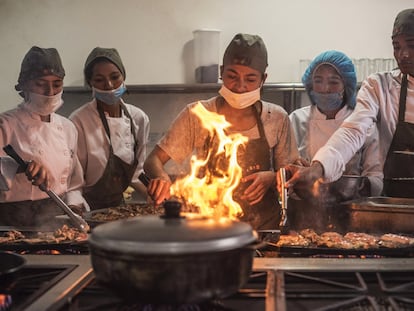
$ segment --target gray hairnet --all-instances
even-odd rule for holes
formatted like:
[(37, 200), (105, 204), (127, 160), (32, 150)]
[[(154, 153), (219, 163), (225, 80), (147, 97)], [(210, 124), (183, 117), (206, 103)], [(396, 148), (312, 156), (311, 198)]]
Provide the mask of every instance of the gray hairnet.
[(97, 61), (101, 59), (105, 59), (114, 64), (118, 68), (122, 75), (125, 81), (126, 75), (126, 71), (120, 56), (118, 52), (115, 48), (107, 48), (97, 47), (92, 50), (88, 56), (84, 66), (84, 73), (85, 81), (89, 84), (90, 80), (92, 76), (92, 69), (94, 65)]
[[(28, 81), (42, 77), (42, 76), (53, 75), (63, 79), (65, 75), (65, 71), (62, 64), (61, 59), (58, 52), (55, 48), (41, 48), (34, 45), (26, 54), (22, 62), (21, 67), (20, 73), (18, 78), (18, 82), (15, 86), (16, 91), (22, 91), (23, 85)], [(23, 96), (23, 93), (18, 93), (22, 96)]]
[(414, 9), (407, 9), (402, 11), (397, 15), (397, 16), (394, 22), (393, 28), (392, 37), (394, 37), (401, 34), (410, 35), (414, 35)]
[(357, 80), (354, 64), (353, 64), (351, 59), (343, 53), (335, 50), (331, 50), (322, 53), (315, 57), (315, 59), (313, 60), (305, 71), (302, 77), (302, 81), (308, 94), (309, 94), (312, 89), (312, 76), (315, 70), (319, 65), (324, 64), (328, 64), (333, 66), (337, 71), (342, 78), (344, 83), (344, 101), (347, 106), (354, 109), (356, 102)]
[(246, 34), (238, 33), (232, 40), (226, 49), (223, 58), (223, 65), (242, 65), (247, 66), (259, 71), (259, 72), (264, 73), (268, 65), (268, 61), (267, 50), (265, 45), (261, 37), (257, 35)]

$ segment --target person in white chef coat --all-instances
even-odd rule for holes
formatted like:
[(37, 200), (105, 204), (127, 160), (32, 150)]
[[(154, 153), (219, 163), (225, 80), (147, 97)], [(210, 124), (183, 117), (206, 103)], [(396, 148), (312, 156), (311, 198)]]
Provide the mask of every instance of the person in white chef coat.
[[(243, 211), (243, 215), (240, 220), (247, 222), (255, 229), (277, 229), (279, 224), (280, 210), (275, 182), (275, 171), (289, 163), (293, 163), (298, 157), (298, 152), (288, 115), (282, 107), (262, 100), (260, 92), (267, 77), (266, 69), (268, 65), (267, 49), (261, 37), (257, 35), (239, 33), (234, 36), (225, 51), (220, 72), (223, 83), (218, 96), (200, 102), (207, 110), (223, 116), (230, 125), (226, 130), (227, 134), (239, 133), (249, 139), (242, 148), (238, 149), (237, 160), (242, 170), (243, 178), (233, 194), (233, 199), (239, 203)], [(195, 102), (188, 105), (178, 115), (165, 135), (155, 147), (146, 160), (144, 166), (145, 170), (152, 179), (147, 190), (157, 205), (170, 196), (171, 179), (163, 166), (171, 159), (180, 163), (193, 154), (197, 154), (201, 158), (206, 158), (208, 151), (217, 148), (218, 139), (216, 134), (210, 135), (209, 131), (203, 127), (201, 120), (190, 110), (199, 103)], [(212, 157), (208, 158), (204, 167), (211, 174), (220, 174), (220, 163), (226, 163), (226, 159)]]
[[(308, 165), (318, 150), (327, 142), (329, 138), (342, 123), (353, 112), (356, 102), (357, 78), (352, 60), (340, 51), (330, 50), (322, 53), (315, 57), (303, 74), (302, 81), (310, 100), (311, 105), (297, 109), (291, 113), (290, 117), (301, 157), (305, 165)], [(309, 225), (308, 221), (313, 217), (315, 222), (322, 222), (327, 215), (332, 212), (338, 203), (363, 196), (377, 196), (381, 194), (383, 177), (382, 168), (378, 161), (379, 155), (378, 133), (374, 123), (369, 130), (364, 145), (356, 153), (347, 164), (343, 175), (339, 180), (329, 183), (321, 183), (316, 187), (310, 187), (308, 193), (309, 197), (302, 201), (303, 207), (293, 212), (294, 206), (301, 206), (294, 201), (290, 199), (289, 209), (291, 213), (296, 212), (296, 218), (301, 217), (305, 226)], [(291, 214), (288, 219), (292, 220)]]
[[(354, 110), (356, 103), (357, 82), (355, 68), (350, 58), (340, 51), (330, 50), (319, 54), (310, 64), (303, 75), (302, 82), (310, 99), (311, 105), (297, 109), (290, 114), (290, 118), (293, 127), (301, 158), (309, 163), (317, 152), (328, 140), (335, 131)], [(378, 133), (374, 124), (369, 129), (364, 145), (356, 153), (346, 165), (344, 174), (350, 176), (363, 176), (367, 178), (361, 178), (361, 189), (344, 189), (343, 198), (337, 198), (341, 201), (349, 199), (346, 194), (358, 194), (359, 190), (361, 195), (380, 195), (382, 188), (382, 169), (378, 161), (379, 154)]]
[(380, 152), (379, 161), (384, 173), (384, 195), (395, 197), (414, 197), (413, 189), (414, 185), (414, 49), (414, 9), (410, 8), (399, 12), (395, 19), (391, 36), (394, 55), (399, 67), (389, 72), (383, 72), (372, 74), (363, 81), (357, 96), (357, 104), (353, 112), (330, 138), (326, 144), (317, 151), (312, 160), (311, 166), (307, 168), (290, 167), (289, 170), (293, 175), (286, 185), (294, 188), (312, 184), (321, 177), (326, 181), (334, 181), (342, 175), (348, 162), (365, 142), (368, 130), (374, 125), (378, 127)]
[(78, 154), (84, 173), (85, 184), (84, 189), (84, 195), (92, 210), (118, 206), (123, 202), (123, 192), (130, 186), (146, 197), (146, 188), (137, 178), (143, 171), (143, 165), (146, 155), (146, 147), (148, 140), (150, 124), (149, 119), (145, 112), (136, 106), (125, 103), (122, 97), (126, 91), (125, 80), (127, 74), (117, 49), (97, 47), (90, 52), (85, 63), (84, 70), (85, 81), (91, 86), (93, 99), (76, 110), (69, 117), (75, 125), (79, 132), (78, 143)]
[[(0, 181), (0, 225), (44, 226), (53, 221), (55, 216), (62, 213), (61, 209), (57, 207), (55, 202), (49, 198), (46, 192), (42, 191), (39, 187), (41, 185), (61, 196), (74, 211), (80, 213), (89, 209), (88, 205), (82, 196), (83, 175), (81, 166), (77, 156), (77, 131), (74, 125), (66, 118), (54, 112), (62, 105), (63, 80), (65, 73), (58, 51), (53, 48), (41, 48), (34, 45), (26, 54), (22, 62), (17, 84), (15, 88), (24, 99), (17, 107), (0, 114)], [(16, 161), (6, 155), (2, 148), (7, 145), (11, 145), (19, 156), (28, 163), (27, 170), (23, 170)]]

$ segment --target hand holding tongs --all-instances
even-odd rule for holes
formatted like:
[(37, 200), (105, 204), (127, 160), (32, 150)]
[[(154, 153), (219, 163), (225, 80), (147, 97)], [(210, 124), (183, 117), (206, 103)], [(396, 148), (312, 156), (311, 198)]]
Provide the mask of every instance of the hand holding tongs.
[(280, 168), (278, 172), (279, 176), (280, 187), (279, 202), (279, 203), (281, 207), (281, 216), (279, 226), (281, 230), (282, 231), (286, 230), (287, 226), (287, 206), (288, 194), (288, 190), (285, 185), (286, 181), (286, 172), (285, 168)]
[[(90, 230), (90, 228), (86, 221), (81, 217), (72, 211), (72, 210), (54, 191), (46, 189), (45, 185), (43, 184), (38, 187), (43, 191), (46, 192), (52, 200), (54, 200), (57, 205), (69, 216), (72, 221), (74, 225), (82, 231), (86, 233)], [(25, 170), (27, 169), (28, 163), (19, 156), (11, 145), (4, 146), (3, 150), (19, 164)]]

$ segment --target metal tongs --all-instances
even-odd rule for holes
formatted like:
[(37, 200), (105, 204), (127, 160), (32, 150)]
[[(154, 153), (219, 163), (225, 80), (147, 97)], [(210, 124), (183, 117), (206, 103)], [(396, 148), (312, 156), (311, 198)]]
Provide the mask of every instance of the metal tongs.
[[(69, 216), (75, 226), (82, 231), (86, 233), (90, 230), (88, 223), (81, 217), (72, 211), (72, 209), (52, 190), (47, 190), (44, 184), (43, 184), (38, 187), (43, 191), (46, 192), (51, 199)], [(28, 163), (19, 156), (11, 145), (8, 145), (2, 148), (6, 153), (8, 155), (11, 157), (25, 170), (27, 169)]]
[(285, 185), (286, 181), (286, 172), (285, 168), (280, 168), (278, 172), (279, 176), (280, 188), (281, 190), (279, 196), (279, 203), (281, 207), (279, 228), (283, 234), (287, 231), (287, 206), (288, 194), (288, 190)]

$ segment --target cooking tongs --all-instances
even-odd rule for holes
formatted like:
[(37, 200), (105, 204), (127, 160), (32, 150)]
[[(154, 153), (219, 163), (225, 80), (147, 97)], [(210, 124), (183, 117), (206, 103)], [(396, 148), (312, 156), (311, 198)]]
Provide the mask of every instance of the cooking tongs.
[(278, 172), (279, 176), (280, 188), (279, 200), (280, 208), (281, 206), (279, 229), (280, 227), (281, 232), (283, 232), (287, 230), (287, 206), (288, 194), (288, 190), (285, 185), (286, 181), (286, 172), (285, 168), (280, 168)]
[[(72, 211), (72, 209), (52, 190), (47, 190), (44, 184), (43, 184), (38, 187), (43, 191), (46, 192), (51, 199), (69, 216), (73, 224), (82, 231), (86, 233), (90, 230), (90, 228), (86, 221), (81, 217)], [(3, 150), (19, 164), (25, 170), (27, 169), (28, 163), (26, 162), (19, 156), (11, 145), (4, 146)]]

